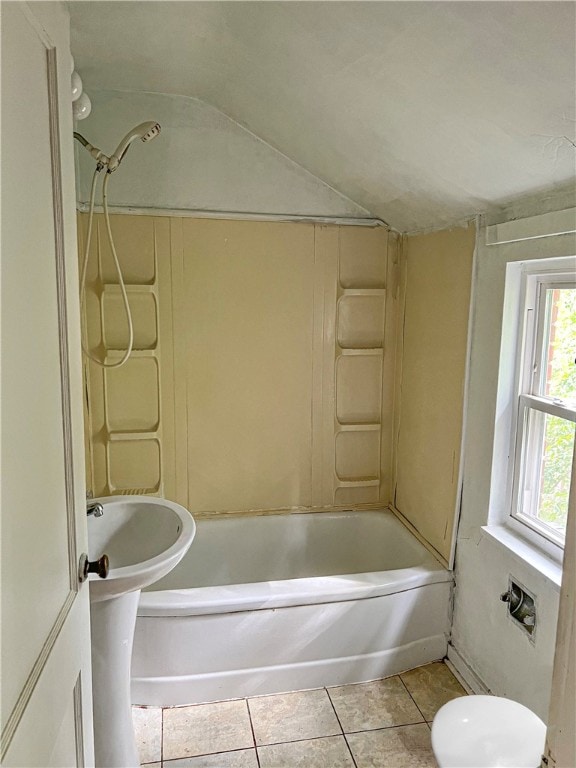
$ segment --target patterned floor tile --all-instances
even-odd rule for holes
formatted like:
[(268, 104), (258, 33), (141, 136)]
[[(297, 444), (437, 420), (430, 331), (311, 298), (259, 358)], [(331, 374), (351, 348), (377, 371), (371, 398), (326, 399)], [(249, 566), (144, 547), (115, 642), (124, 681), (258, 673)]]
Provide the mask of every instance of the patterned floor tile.
[(455, 698), (466, 695), (466, 692), (450, 671), (446, 664), (438, 662), (411, 670), (400, 675), (402, 680), (427, 721), (431, 721), (438, 710), (442, 705)]
[(162, 709), (155, 707), (146, 708), (142, 707), (132, 707), (132, 714), (136, 743), (141, 764), (147, 764), (157, 762), (161, 760), (162, 719)]
[(250, 698), (248, 702), (256, 743), (260, 745), (338, 735), (342, 733), (329, 698), (324, 689)]
[(343, 736), (330, 737), (257, 747), (260, 763), (260, 768), (354, 768), (354, 764), (347, 745)]
[(371, 729), (383, 728), (422, 722), (424, 720), (398, 676), (386, 679), (365, 683), (329, 688), (328, 692), (345, 733)]
[(246, 700), (238, 700), (166, 709), (164, 710), (163, 753), (164, 762), (176, 758), (188, 757), (220, 752), (250, 748), (254, 746)]
[(164, 761), (163, 768), (258, 768), (258, 762), (255, 749), (241, 750), (180, 759)]
[(431, 747), (431, 736), (430, 731), (426, 723), (417, 724), (351, 734), (346, 737), (355, 760), (357, 768), (438, 768)]

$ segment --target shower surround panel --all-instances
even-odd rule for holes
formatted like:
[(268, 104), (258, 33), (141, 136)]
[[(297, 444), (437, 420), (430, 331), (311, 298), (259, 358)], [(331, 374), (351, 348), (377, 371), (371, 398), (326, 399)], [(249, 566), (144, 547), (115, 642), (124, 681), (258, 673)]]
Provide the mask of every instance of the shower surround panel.
[[(114, 215), (111, 224), (125, 275), (135, 328), (135, 352), (123, 368), (103, 372), (87, 362), (88, 397), (88, 487), (97, 495), (139, 492), (167, 496), (197, 513), (384, 506), (389, 502), (392, 470), (392, 424), (397, 303), (396, 238), (382, 228), (121, 215)], [(100, 219), (97, 215), (89, 272), (86, 321), (91, 350), (114, 360), (121, 354), (127, 336), (116, 277)], [(87, 218), (80, 214), (80, 237)]]

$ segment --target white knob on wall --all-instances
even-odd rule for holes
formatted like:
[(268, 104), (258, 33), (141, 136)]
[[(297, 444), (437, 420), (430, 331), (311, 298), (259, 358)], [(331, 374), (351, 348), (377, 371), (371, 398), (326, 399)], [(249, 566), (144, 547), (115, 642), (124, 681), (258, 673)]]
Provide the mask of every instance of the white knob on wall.
[(91, 111), (92, 106), (88, 95), (84, 92), (73, 102), (72, 106), (74, 119), (78, 120), (82, 120), (88, 117)]

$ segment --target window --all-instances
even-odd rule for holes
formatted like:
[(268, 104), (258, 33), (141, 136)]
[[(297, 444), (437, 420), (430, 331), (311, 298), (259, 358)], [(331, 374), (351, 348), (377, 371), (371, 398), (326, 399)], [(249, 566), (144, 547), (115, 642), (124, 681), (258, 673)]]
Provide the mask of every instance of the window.
[(576, 277), (574, 272), (525, 273), (524, 329), (518, 371), (518, 395), (511, 516), (558, 546), (564, 546), (570, 487), (571, 469), (576, 427)]

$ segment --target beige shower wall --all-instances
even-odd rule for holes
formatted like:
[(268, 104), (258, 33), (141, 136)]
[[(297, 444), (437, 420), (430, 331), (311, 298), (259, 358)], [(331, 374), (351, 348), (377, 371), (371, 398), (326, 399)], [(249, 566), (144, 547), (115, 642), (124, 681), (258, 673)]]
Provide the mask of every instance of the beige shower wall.
[[(104, 372), (92, 363), (86, 364), (89, 486), (96, 495), (137, 492), (163, 495), (185, 504), (194, 514), (259, 510), (384, 506), (390, 502), (392, 474), (392, 424), (397, 306), (397, 239), (381, 228), (118, 215), (111, 218), (135, 320), (135, 352), (123, 368)], [(98, 215), (89, 271), (86, 322), (91, 349), (109, 360), (118, 359), (125, 344), (126, 330), (117, 282), (106, 243), (102, 218)], [(85, 239), (86, 215), (80, 215), (80, 237)]]
[(401, 257), (402, 331), (399, 341), (397, 376), (395, 475), (393, 501), (395, 507), (447, 563), (450, 557), (458, 497), (469, 312), (475, 235), (475, 225), (467, 227), (405, 237)]
[(309, 225), (204, 221), (189, 219), (171, 223), (182, 239), (182, 250), (174, 253), (178, 271), (175, 316), (180, 318), (176, 378), (187, 382), (187, 393), (177, 402), (177, 412), (187, 415), (179, 446), (187, 445), (188, 503), (196, 510), (237, 510), (311, 506), (311, 414), (313, 353), (314, 227)]

